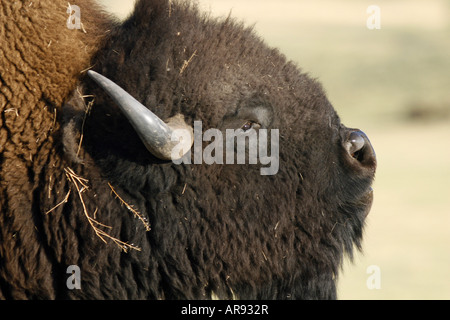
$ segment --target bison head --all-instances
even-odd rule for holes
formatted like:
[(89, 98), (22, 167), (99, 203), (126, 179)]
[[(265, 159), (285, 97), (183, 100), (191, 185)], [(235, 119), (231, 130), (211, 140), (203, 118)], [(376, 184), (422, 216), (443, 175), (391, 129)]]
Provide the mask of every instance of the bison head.
[[(367, 137), (362, 131), (345, 127), (325, 95), (321, 85), (275, 49), (269, 47), (249, 29), (231, 19), (217, 20), (202, 14), (192, 5), (165, 1), (139, 1), (132, 16), (109, 33), (106, 43), (96, 57), (94, 70), (110, 79), (127, 92), (124, 102), (110, 90), (86, 77), (83, 81), (84, 93), (95, 95), (95, 102), (85, 124), (82, 156), (86, 167), (96, 167), (101, 177), (120, 189), (151, 223), (151, 231), (146, 233), (138, 227), (136, 221), (121, 222), (121, 235), (142, 247), (139, 257), (139, 286), (146, 288), (146, 296), (156, 298), (201, 298), (210, 296), (248, 298), (332, 298), (336, 296), (335, 280), (345, 252), (351, 256), (354, 246), (360, 248), (364, 222), (372, 203), (372, 183), (376, 166), (375, 154)], [(176, 117), (182, 118), (182, 126), (193, 127), (195, 121), (201, 121), (203, 131), (214, 127), (225, 135), (227, 129), (256, 130), (278, 130), (278, 169), (274, 174), (260, 175), (262, 164), (174, 163), (156, 151), (159, 139), (150, 147), (145, 142), (151, 130), (158, 136), (158, 128)], [(152, 121), (138, 124), (126, 120), (128, 106), (136, 118), (145, 118), (150, 111)], [(141, 105), (135, 109), (132, 105), (133, 96)], [(101, 84), (99, 74), (90, 73)]]

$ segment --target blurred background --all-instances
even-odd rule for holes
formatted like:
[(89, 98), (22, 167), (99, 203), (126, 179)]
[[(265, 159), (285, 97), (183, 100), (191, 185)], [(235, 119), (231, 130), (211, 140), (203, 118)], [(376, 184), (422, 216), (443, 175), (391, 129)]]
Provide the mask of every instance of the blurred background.
[[(378, 167), (374, 188), (375, 200), (367, 221), (363, 253), (356, 255), (353, 262), (346, 261), (338, 282), (338, 299), (450, 299), (450, 0), (318, 0), (314, 1), (296, 0), (199, 0), (201, 9), (215, 16), (231, 15), (249, 25), (272, 47), (276, 47), (305, 71), (322, 82), (329, 98), (347, 126), (361, 129), (367, 133), (377, 153)], [(132, 9), (134, 0), (101, 0), (109, 10), (124, 19)], [(369, 29), (366, 23), (373, 12), (366, 13), (370, 4), (380, 7), (380, 29)], [(379, 270), (379, 283), (373, 282), (374, 270)]]

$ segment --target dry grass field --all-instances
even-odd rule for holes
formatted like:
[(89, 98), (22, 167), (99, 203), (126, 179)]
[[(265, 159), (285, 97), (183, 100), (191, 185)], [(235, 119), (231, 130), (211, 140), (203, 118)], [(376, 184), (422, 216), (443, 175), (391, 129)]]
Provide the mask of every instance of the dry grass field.
[[(376, 150), (379, 164), (375, 185), (375, 201), (367, 222), (363, 254), (358, 254), (352, 263), (346, 263), (339, 279), (339, 299), (450, 299), (450, 53), (450, 2), (443, 0), (370, 0), (321, 0), (315, 1), (293, 0), (200, 0), (200, 7), (214, 16), (227, 15), (232, 9), (232, 16), (243, 20), (254, 28), (270, 45), (278, 48), (311, 75), (320, 79), (327, 91), (329, 97), (346, 125), (364, 130), (370, 138)], [(380, 6), (381, 30), (369, 30), (365, 24), (369, 15), (365, 10), (372, 4)], [(124, 18), (132, 6), (133, 1), (103, 0), (109, 9)], [(380, 289), (368, 289), (366, 268), (373, 265), (378, 266), (380, 271)]]

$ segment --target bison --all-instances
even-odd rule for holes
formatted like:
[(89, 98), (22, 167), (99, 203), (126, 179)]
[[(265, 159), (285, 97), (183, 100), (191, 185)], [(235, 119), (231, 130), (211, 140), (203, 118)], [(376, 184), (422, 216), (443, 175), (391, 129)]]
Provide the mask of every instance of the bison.
[[(0, 110), (0, 298), (5, 299), (256, 299), (335, 299), (338, 274), (344, 258), (360, 248), (365, 220), (372, 203), (372, 184), (376, 167), (375, 153), (367, 137), (361, 130), (344, 127), (320, 84), (277, 50), (268, 46), (251, 29), (229, 17), (219, 19), (200, 12), (196, 5), (184, 1), (138, 0), (132, 13), (124, 22), (118, 22), (89, 0), (72, 2), (80, 9), (80, 28), (68, 28), (67, 1), (24, 2), (7, 0), (0, 3)], [(275, 133), (267, 137), (267, 154), (276, 157), (278, 167), (269, 174), (260, 174), (266, 166), (262, 161), (239, 163), (194, 161), (196, 149), (204, 151), (214, 143), (214, 156), (219, 160), (226, 143), (217, 135), (232, 129), (237, 135)], [(194, 135), (184, 139), (183, 162), (168, 155), (180, 140), (172, 141), (176, 127)], [(231, 159), (243, 152), (249, 157), (250, 139), (245, 139), (245, 150), (232, 149)], [(207, 138), (206, 131), (215, 128), (216, 136)], [(195, 123), (201, 123), (200, 133), (192, 131)]]

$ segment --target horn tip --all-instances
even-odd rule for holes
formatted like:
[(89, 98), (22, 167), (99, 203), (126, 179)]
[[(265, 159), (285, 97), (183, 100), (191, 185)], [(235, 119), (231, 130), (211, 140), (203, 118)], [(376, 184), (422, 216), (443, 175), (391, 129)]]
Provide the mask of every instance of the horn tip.
[(91, 77), (95, 77), (93, 76), (98, 75), (98, 73), (92, 70), (88, 70), (87, 72), (87, 76), (88, 75)]

